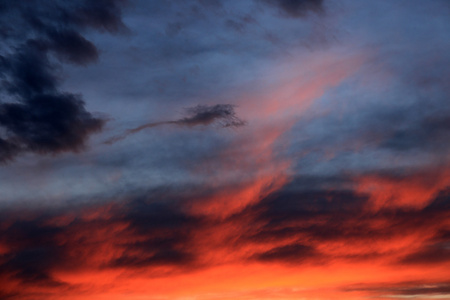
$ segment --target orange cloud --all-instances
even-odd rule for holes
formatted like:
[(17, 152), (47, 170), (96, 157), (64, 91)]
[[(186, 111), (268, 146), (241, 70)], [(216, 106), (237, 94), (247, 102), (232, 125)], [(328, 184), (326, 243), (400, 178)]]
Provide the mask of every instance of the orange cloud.
[(395, 177), (386, 175), (367, 175), (357, 179), (357, 191), (361, 193), (370, 195), (371, 203), (371, 209), (378, 210), (382, 208), (399, 207), (419, 209), (424, 207), (437, 196), (438, 193), (450, 185), (450, 169), (445, 167), (436, 168), (429, 170), (414, 172), (408, 175)]

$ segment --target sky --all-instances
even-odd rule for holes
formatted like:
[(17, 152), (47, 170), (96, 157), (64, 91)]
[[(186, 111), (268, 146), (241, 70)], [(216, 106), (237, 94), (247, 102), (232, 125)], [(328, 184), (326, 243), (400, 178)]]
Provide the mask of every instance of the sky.
[(450, 1), (446, 0), (187, 0), (32, 0), (22, 1), (0, 0), (0, 299), (36, 300), (121, 299), (171, 300), (378, 299), (450, 299)]

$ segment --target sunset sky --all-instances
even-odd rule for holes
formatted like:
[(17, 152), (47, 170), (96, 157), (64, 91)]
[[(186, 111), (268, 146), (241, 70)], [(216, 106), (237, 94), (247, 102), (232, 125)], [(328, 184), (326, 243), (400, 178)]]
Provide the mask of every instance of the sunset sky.
[(450, 299), (450, 0), (7, 0), (0, 0), (0, 300), (196, 300)]

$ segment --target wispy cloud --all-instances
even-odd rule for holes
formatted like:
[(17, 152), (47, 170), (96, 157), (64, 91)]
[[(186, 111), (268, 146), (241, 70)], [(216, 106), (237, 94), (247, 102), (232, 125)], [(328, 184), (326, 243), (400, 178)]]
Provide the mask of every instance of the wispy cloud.
[(223, 128), (232, 127), (240, 127), (246, 125), (245, 121), (236, 116), (235, 105), (225, 104), (218, 104), (216, 105), (199, 105), (185, 109), (186, 117), (176, 120), (147, 123), (143, 125), (127, 130), (122, 134), (109, 139), (104, 142), (106, 144), (113, 144), (128, 137), (128, 136), (139, 132), (145, 129), (152, 128), (164, 125), (170, 125), (190, 127), (202, 125), (204, 126), (212, 124), (217, 124)]

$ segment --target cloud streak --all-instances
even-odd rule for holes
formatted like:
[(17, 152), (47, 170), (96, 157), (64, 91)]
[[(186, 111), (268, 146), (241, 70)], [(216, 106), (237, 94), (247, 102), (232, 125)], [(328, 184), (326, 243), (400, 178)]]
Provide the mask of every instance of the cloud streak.
[(237, 116), (233, 105), (227, 104), (218, 104), (214, 105), (199, 105), (185, 109), (186, 117), (177, 120), (156, 122), (149, 123), (127, 130), (120, 135), (108, 139), (103, 143), (108, 144), (113, 144), (145, 129), (157, 127), (164, 125), (172, 125), (186, 127), (192, 127), (201, 125), (206, 126), (212, 124), (217, 124), (223, 128), (240, 127), (246, 125), (246, 122)]

